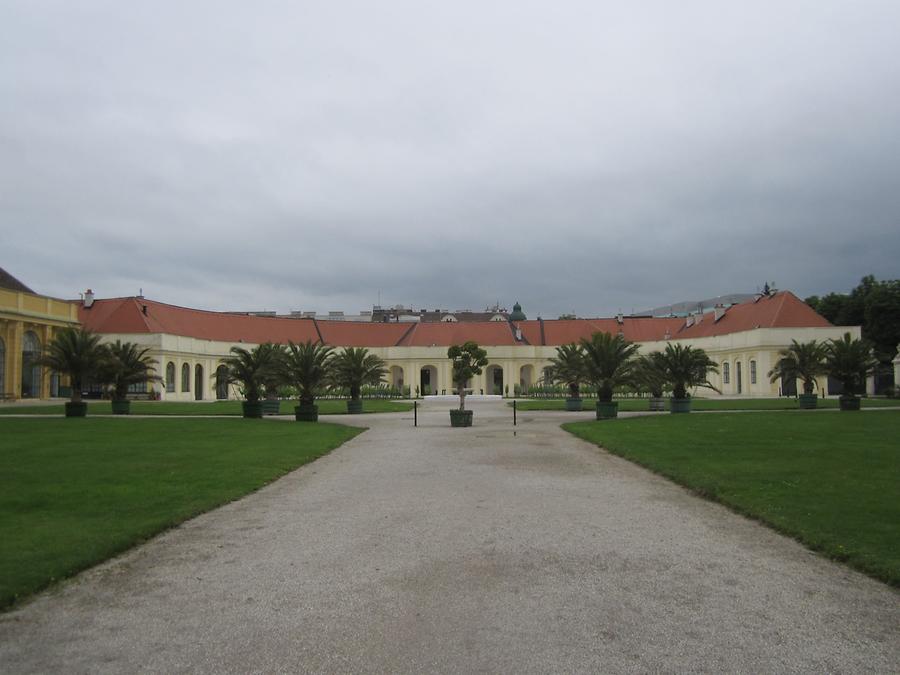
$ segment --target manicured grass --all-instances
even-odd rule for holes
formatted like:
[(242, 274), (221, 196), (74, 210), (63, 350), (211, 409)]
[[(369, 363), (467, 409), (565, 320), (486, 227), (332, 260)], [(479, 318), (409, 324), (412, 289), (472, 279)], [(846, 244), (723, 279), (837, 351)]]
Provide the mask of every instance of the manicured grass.
[[(161, 401), (132, 401), (131, 412), (135, 415), (213, 415), (238, 416), (242, 414), (241, 401), (228, 400), (222, 401), (177, 402)], [(48, 415), (53, 414), (64, 415), (64, 404), (27, 406), (17, 405), (0, 405), (0, 414), (37, 414)], [(364, 413), (404, 412), (412, 409), (413, 403), (374, 399), (363, 401)], [(347, 414), (346, 400), (322, 400), (317, 402), (321, 415)], [(88, 414), (112, 414), (110, 401), (93, 400), (88, 402)], [(294, 401), (281, 401), (281, 414), (293, 414), (293, 409), (298, 404)]]
[[(719, 410), (799, 410), (799, 403), (795, 398), (786, 397), (782, 398), (728, 399), (694, 398), (691, 407), (696, 411)], [(565, 410), (565, 399), (520, 399), (517, 403), (518, 410)], [(620, 412), (648, 411), (649, 407), (648, 399), (618, 399)], [(900, 399), (862, 398), (862, 407), (868, 408), (879, 407), (900, 407)], [(836, 398), (819, 399), (817, 407), (825, 409), (837, 409), (839, 404)], [(583, 398), (583, 410), (592, 410), (596, 402), (595, 398)], [(668, 399), (666, 405), (668, 410)]]
[(363, 430), (337, 425), (237, 419), (6, 419), (0, 419), (0, 594), (1, 608), (46, 586), (116, 554), (176, 524), (243, 495), (324, 454)]
[(759, 520), (834, 559), (841, 560), (895, 586), (900, 584), (900, 412), (884, 412), (790, 415), (779, 413), (703, 415), (668, 415), (597, 422), (566, 423), (563, 428), (618, 455), (649, 468), (701, 494)]

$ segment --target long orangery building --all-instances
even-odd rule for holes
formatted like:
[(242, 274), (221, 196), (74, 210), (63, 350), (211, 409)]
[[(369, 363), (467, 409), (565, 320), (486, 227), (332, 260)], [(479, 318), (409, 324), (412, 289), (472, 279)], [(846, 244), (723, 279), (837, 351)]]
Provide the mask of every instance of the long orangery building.
[(711, 380), (726, 396), (773, 396), (795, 392), (796, 382), (770, 382), (767, 374), (791, 339), (801, 340), (838, 338), (847, 331), (858, 338), (860, 327), (835, 327), (788, 291), (754, 297), (745, 302), (686, 317), (618, 317), (594, 319), (518, 320), (425, 323), (342, 321), (207, 311), (176, 306), (137, 296), (69, 302), (38, 295), (25, 288), (0, 288), (0, 390), (5, 398), (47, 398), (58, 394), (59, 379), (35, 366), (34, 359), (59, 327), (79, 324), (102, 335), (105, 341), (126, 340), (148, 348), (163, 382), (149, 385), (148, 393), (165, 400), (209, 400), (238, 397), (238, 392), (218, 377), (222, 362), (233, 346), (251, 347), (266, 342), (278, 343), (316, 341), (337, 347), (365, 347), (385, 360), (388, 368), (388, 385), (409, 386), (412, 393), (452, 393), (451, 367), (447, 347), (472, 339), (487, 350), (490, 365), (470, 385), (474, 392), (512, 394), (540, 381), (557, 347), (602, 331), (620, 335), (640, 345), (642, 353), (665, 348), (666, 342), (687, 343), (704, 349), (720, 367)]

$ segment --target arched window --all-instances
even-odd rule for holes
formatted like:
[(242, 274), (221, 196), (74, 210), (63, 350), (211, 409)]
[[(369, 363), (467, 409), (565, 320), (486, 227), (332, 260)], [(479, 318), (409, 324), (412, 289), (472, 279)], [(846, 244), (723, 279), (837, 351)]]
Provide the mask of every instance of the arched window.
[(730, 365), (728, 362), (724, 362), (722, 372), (723, 380), (723, 384), (730, 384)]
[(26, 331), (23, 337), (22, 368), (22, 398), (29, 398), (40, 397), (40, 392), (41, 368), (36, 362), (40, 356), (41, 348), (40, 342), (36, 334), (31, 331)]
[(202, 400), (203, 396), (203, 369), (201, 364), (197, 364), (195, 368), (195, 400)]
[(228, 398), (227, 367), (221, 364), (216, 371), (216, 399), (223, 400)]
[(171, 393), (176, 392), (176, 371), (174, 362), (168, 362), (166, 367), (165, 382), (166, 392)]
[(0, 338), (0, 394), (6, 393), (5, 388), (5, 363), (6, 355), (5, 344), (2, 338)]
[(190, 392), (191, 371), (190, 367), (188, 363), (184, 363), (182, 367), (181, 374), (181, 392)]
[(750, 380), (751, 384), (757, 384), (757, 365), (755, 360), (751, 360), (749, 363), (750, 371)]

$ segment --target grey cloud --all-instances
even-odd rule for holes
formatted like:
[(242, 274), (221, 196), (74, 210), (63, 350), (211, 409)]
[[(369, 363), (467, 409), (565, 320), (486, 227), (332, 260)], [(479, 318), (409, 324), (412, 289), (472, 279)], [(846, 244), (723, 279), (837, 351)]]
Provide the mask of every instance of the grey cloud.
[(0, 8), (0, 200), (3, 266), (40, 291), (69, 297), (90, 285), (102, 296), (145, 292), (154, 299), (215, 309), (363, 309), (378, 301), (455, 309), (521, 301), (530, 315), (601, 315), (734, 291), (751, 291), (768, 279), (801, 295), (850, 287), (865, 273), (894, 277), (900, 244), (900, 91), (900, 49), (894, 35), (900, 8), (893, 2), (764, 2), (741, 6), (700, 0), (681, 4), (545, 3), (213, 3), (11, 2)]

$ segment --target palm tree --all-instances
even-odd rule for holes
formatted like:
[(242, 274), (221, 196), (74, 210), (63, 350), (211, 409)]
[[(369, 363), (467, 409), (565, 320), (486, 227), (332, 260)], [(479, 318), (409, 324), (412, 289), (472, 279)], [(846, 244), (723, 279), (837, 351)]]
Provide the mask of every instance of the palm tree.
[(315, 398), (319, 391), (330, 379), (333, 356), (333, 348), (320, 343), (307, 342), (298, 344), (290, 341), (282, 364), (283, 381), (297, 389), (299, 404), (295, 409), (295, 420), (300, 421), (318, 421), (318, 408), (315, 404)]
[(634, 356), (639, 349), (638, 345), (629, 342), (621, 335), (614, 336), (610, 333), (596, 332), (588, 339), (582, 338), (581, 345), (585, 354), (585, 378), (596, 387), (598, 395), (597, 408), (597, 420), (617, 416), (618, 403), (612, 403), (614, 389), (628, 381), (632, 373), (635, 361)]
[(665, 366), (663, 362), (663, 355), (659, 352), (653, 352), (638, 358), (633, 374), (634, 383), (640, 390), (649, 392), (651, 396), (650, 411), (664, 411), (663, 393), (668, 383)]
[(377, 385), (383, 381), (388, 372), (384, 361), (375, 354), (370, 354), (366, 348), (359, 348), (347, 347), (339, 354), (335, 356), (332, 362), (332, 380), (339, 387), (349, 389), (350, 398), (347, 402), (348, 413), (357, 414), (362, 412), (362, 403), (360, 399), (361, 387), (368, 385)]
[(672, 396), (671, 413), (690, 412), (690, 402), (688, 390), (699, 387), (705, 387), (720, 391), (707, 380), (710, 372), (718, 373), (718, 365), (710, 359), (704, 350), (687, 345), (667, 343), (666, 350), (662, 352), (658, 362), (666, 374), (666, 382), (672, 386)]
[(468, 381), (476, 375), (481, 374), (482, 370), (488, 363), (487, 352), (481, 348), (473, 341), (468, 341), (460, 345), (454, 345), (448, 348), (448, 357), (452, 362), (452, 380), (456, 386), (460, 400), (459, 409), (450, 411), (451, 425), (455, 427), (472, 426), (473, 411), (465, 411), (465, 388)]
[(161, 381), (162, 378), (155, 374), (154, 362), (149, 355), (150, 349), (141, 347), (135, 343), (116, 341), (105, 346), (105, 354), (100, 368), (99, 379), (112, 388), (112, 409), (114, 414), (130, 414), (130, 403), (127, 399), (128, 388), (132, 385)]
[(100, 342), (100, 336), (83, 328), (66, 327), (56, 333), (47, 348), (47, 352), (37, 360), (38, 364), (69, 377), (71, 386), (71, 399), (66, 405), (66, 417), (82, 417), (86, 415), (87, 405), (82, 399), (82, 389), (84, 384), (98, 375), (105, 351)]
[(262, 407), (259, 401), (264, 382), (272, 377), (278, 366), (278, 360), (275, 356), (276, 351), (271, 348), (270, 342), (258, 346), (251, 350), (236, 346), (231, 348), (231, 356), (223, 360), (222, 365), (226, 367), (225, 378), (226, 384), (237, 384), (242, 388), (245, 399), (243, 406), (243, 416), (249, 418), (258, 418), (262, 416)]
[(285, 346), (268, 342), (258, 346), (260, 353), (260, 358), (269, 363), (269, 367), (265, 368), (261, 378), (261, 394), (265, 399), (262, 403), (263, 414), (278, 414), (280, 410), (280, 402), (278, 398), (278, 389), (283, 384), (281, 363), (285, 355)]
[(770, 381), (774, 383), (779, 380), (792, 382), (798, 379), (802, 379), (804, 396), (801, 400), (801, 408), (816, 408), (816, 398), (813, 392), (817, 384), (816, 378), (826, 373), (824, 362), (827, 350), (827, 345), (813, 340), (809, 342), (799, 343), (794, 339), (789, 347), (778, 352), (780, 357), (775, 366), (768, 374)]
[(565, 384), (569, 390), (569, 396), (566, 401), (566, 409), (572, 411), (581, 411), (580, 384), (585, 378), (585, 356), (583, 347), (575, 342), (557, 347), (557, 354), (555, 358), (551, 359), (548, 371), (549, 378), (554, 382)]
[(840, 398), (840, 406), (842, 410), (859, 410), (859, 394), (865, 391), (866, 378), (875, 371), (879, 364), (873, 353), (871, 344), (865, 340), (853, 338), (848, 331), (839, 340), (831, 339), (826, 346), (825, 364), (826, 372), (843, 384), (843, 393)]

